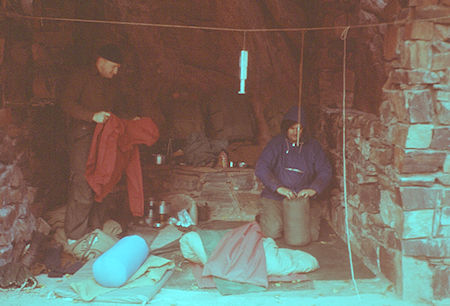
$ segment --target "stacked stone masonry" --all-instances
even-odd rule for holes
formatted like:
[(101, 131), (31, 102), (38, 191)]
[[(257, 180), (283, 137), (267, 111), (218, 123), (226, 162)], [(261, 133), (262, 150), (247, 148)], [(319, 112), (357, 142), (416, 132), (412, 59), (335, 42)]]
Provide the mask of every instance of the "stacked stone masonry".
[(20, 245), (24, 246), (26, 242), (30, 240), (32, 233), (36, 227), (36, 222), (35, 218), (31, 212), (30, 206), (33, 202), (35, 193), (35, 188), (29, 186), (25, 180), (20, 165), (23, 164), (22, 160), (24, 156), (23, 145), (21, 145), (22, 139), (16, 127), (11, 126), (4, 129), (0, 128), (0, 266), (2, 266), (19, 259), (21, 250)]
[(199, 205), (204, 205), (207, 203), (211, 211), (210, 216), (210, 220), (245, 221), (252, 221), (257, 213), (259, 195), (261, 190), (261, 186), (254, 175), (254, 170), (246, 168), (237, 168), (217, 169), (205, 167), (171, 166), (149, 166), (145, 171), (145, 192), (146, 198), (153, 198), (159, 200), (166, 200), (175, 195), (183, 195), (191, 198)]
[[(351, 109), (346, 112), (346, 161), (348, 216), (351, 242), (354, 249), (375, 270), (380, 271), (394, 283), (398, 292), (408, 299), (440, 299), (450, 296), (449, 280), (450, 270), (450, 134), (450, 22), (448, 18), (422, 22), (414, 22), (414, 18), (432, 18), (450, 15), (449, 1), (409, 1), (409, 6), (398, 12), (398, 16), (406, 16), (410, 22), (400, 25), (387, 27), (384, 37), (383, 49), (385, 70), (387, 74), (378, 115), (371, 114)], [(321, 115), (318, 131), (320, 141), (326, 148), (332, 160), (337, 179), (331, 192), (331, 210), (329, 220), (333, 227), (342, 237), (346, 237), (343, 186), (342, 108), (331, 106), (342, 101), (342, 91), (338, 94), (320, 85), (324, 81), (318, 80), (321, 91), (320, 111)], [(351, 101), (350, 106), (357, 105), (358, 101)], [(353, 86), (347, 84), (347, 91)], [(356, 98), (351, 95), (346, 99)]]

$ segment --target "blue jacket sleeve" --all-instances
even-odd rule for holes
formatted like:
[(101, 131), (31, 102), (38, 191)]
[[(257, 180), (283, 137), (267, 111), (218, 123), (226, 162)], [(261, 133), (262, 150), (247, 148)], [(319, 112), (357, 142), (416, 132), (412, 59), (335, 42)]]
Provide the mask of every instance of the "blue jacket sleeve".
[(277, 152), (275, 143), (272, 140), (264, 149), (259, 158), (256, 164), (255, 169), (255, 174), (261, 181), (268, 190), (275, 192), (279, 186), (283, 186), (275, 176), (273, 172), (276, 163), (279, 158), (279, 152)]
[(316, 149), (315, 147), (314, 169), (316, 174), (313, 181), (311, 182), (310, 187), (316, 191), (319, 194), (327, 187), (330, 182), (332, 175), (332, 170), (331, 165), (327, 157), (320, 144), (317, 142), (315, 143)]

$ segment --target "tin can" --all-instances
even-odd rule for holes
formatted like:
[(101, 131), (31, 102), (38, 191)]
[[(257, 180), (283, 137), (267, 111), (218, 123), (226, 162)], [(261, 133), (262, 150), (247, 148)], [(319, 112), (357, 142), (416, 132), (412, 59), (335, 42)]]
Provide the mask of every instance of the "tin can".
[(228, 157), (226, 152), (225, 151), (221, 151), (219, 154), (218, 163), (219, 167), (223, 168), (227, 168), (228, 166)]
[(156, 154), (156, 156), (155, 161), (157, 165), (162, 165), (163, 161), (162, 154)]
[(243, 162), (239, 162), (238, 165), (240, 168), (243, 168), (247, 166), (245, 162), (241, 161)]

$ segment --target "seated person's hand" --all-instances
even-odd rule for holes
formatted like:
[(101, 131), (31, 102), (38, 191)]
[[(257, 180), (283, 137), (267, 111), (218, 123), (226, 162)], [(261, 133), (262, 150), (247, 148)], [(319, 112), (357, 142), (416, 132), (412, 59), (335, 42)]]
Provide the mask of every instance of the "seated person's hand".
[(318, 193), (313, 189), (304, 189), (300, 191), (299, 191), (297, 195), (297, 197), (310, 198), (316, 195)]
[(289, 200), (294, 199), (297, 197), (296, 193), (289, 189), (289, 188), (284, 187), (280, 187), (275, 191), (281, 195), (282, 195), (289, 199)]
[(100, 112), (95, 113), (92, 118), (93, 121), (97, 123), (105, 123), (111, 115), (109, 112), (104, 111), (100, 111)]

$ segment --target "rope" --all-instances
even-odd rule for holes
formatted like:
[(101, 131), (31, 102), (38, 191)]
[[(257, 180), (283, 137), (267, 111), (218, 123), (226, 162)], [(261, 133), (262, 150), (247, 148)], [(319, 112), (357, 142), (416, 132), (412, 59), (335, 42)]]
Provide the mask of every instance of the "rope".
[[(301, 31), (301, 48), (299, 66), (299, 86), (298, 103), (298, 107), (297, 122), (301, 123), (301, 115), (302, 93), (303, 73), (303, 69), (304, 41), (305, 31)], [(297, 128), (297, 136), (296, 143), (297, 147), (299, 147), (300, 141), (300, 125), (298, 125)]]
[(4, 15), (11, 18), (19, 18), (37, 20), (41, 22), (46, 21), (60, 21), (73, 22), (90, 23), (111, 24), (118, 25), (141, 26), (151, 27), (170, 28), (204, 30), (217, 31), (240, 32), (295, 32), (329, 30), (344, 30), (348, 28), (362, 28), (375, 27), (385, 25), (396, 25), (414, 22), (436, 21), (450, 18), (450, 15), (446, 16), (408, 20), (402, 20), (389, 22), (362, 24), (361, 25), (316, 27), (280, 28), (269, 28), (249, 29), (245, 29), (222, 27), (212, 27), (204, 26), (184, 25), (162, 24), (139, 22), (118, 21), (112, 20), (83, 19), (77, 18), (52, 17), (40, 16), (27, 16), (15, 13), (6, 12)]
[(343, 146), (342, 150), (343, 158), (343, 182), (344, 196), (345, 216), (345, 220), (346, 234), (348, 250), (349, 259), (352, 281), (357, 294), (360, 299), (358, 287), (354, 275), (354, 270), (352, 256), (350, 238), (349, 224), (348, 219), (348, 212), (347, 189), (346, 161), (346, 65), (347, 43), (347, 37), (350, 27), (346, 27), (342, 33), (340, 38), (344, 41), (343, 60), (343, 99), (342, 103), (343, 115)]

